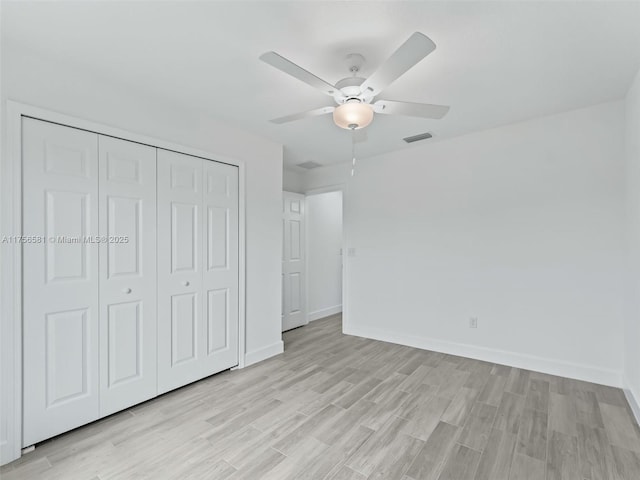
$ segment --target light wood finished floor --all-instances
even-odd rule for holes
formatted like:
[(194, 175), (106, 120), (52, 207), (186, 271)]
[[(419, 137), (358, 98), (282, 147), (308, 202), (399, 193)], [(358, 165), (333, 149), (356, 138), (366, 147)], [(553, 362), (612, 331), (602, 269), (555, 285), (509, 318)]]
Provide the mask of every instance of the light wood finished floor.
[(640, 434), (621, 390), (479, 361), (342, 335), (339, 315), (285, 334), (286, 353), (244, 370), (222, 373), (36, 446), (36, 451), (1, 469), (2, 480), (25, 479), (96, 480), (119, 479), (197, 479), (424, 480), (505, 480), (509, 479), (640, 480)]

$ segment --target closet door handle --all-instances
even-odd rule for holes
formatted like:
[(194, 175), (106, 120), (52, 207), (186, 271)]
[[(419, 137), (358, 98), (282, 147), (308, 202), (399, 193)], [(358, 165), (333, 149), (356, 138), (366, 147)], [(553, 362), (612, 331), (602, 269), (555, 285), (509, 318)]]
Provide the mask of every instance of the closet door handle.
[(132, 291), (132, 289), (130, 288), (126, 288), (122, 289), (122, 292), (126, 294), (130, 294)]
[(184, 286), (189, 286), (190, 284), (190, 282), (188, 281), (183, 281), (182, 284)]

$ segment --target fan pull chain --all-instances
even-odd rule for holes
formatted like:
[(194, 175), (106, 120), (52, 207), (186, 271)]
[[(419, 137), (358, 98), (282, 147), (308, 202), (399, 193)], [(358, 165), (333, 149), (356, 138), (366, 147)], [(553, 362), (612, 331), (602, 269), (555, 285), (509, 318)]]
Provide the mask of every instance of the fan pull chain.
[(355, 128), (352, 128), (352, 163), (351, 176), (353, 177), (355, 174), (356, 161), (355, 148)]

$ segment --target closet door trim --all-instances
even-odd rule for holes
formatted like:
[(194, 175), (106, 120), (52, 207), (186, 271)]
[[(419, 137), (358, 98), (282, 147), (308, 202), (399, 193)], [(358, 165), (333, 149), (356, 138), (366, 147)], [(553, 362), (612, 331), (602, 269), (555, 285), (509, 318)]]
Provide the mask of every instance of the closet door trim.
[[(243, 161), (152, 137), (135, 133), (14, 101), (8, 99), (6, 120), (7, 128), (7, 147), (0, 160), (0, 189), (3, 201), (0, 207), (0, 239), (22, 236), (22, 118), (27, 117), (125, 140), (193, 156), (216, 162), (237, 166), (239, 187), (238, 196), (239, 224), (238, 249), (239, 253), (238, 326), (238, 368), (245, 367), (246, 285), (245, 258), (246, 252), (245, 201), (245, 165)], [(0, 420), (5, 424), (6, 438), (0, 438), (0, 466), (21, 457), (22, 433), (22, 353), (22, 325), (23, 321), (22, 300), (22, 249), (19, 243), (1, 242), (0, 247), (2, 266), (0, 277), (0, 336), (1, 342), (0, 380), (7, 389), (6, 396), (1, 403)]]

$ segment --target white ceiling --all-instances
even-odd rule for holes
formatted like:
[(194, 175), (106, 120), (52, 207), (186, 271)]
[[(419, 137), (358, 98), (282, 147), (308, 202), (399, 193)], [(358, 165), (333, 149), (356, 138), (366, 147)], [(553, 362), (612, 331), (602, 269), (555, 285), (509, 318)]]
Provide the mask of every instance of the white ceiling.
[(283, 125), (269, 124), (268, 119), (332, 104), (332, 99), (258, 60), (259, 55), (272, 49), (331, 83), (348, 76), (342, 57), (356, 51), (368, 59), (362, 73), (367, 76), (416, 30), (425, 33), (438, 45), (435, 51), (386, 90), (379, 98), (450, 105), (450, 113), (441, 121), (378, 115), (366, 130), (366, 140), (357, 142), (358, 157), (364, 157), (407, 147), (401, 138), (430, 130), (435, 140), (623, 97), (640, 63), (640, 1), (622, 2), (455, 2), (320, 2), (316, 1), (282, 2), (181, 2), (153, 2), (3, 3), (3, 37), (11, 43), (68, 64), (87, 69), (121, 85), (217, 118), (285, 144), (285, 166), (312, 160), (324, 165), (350, 161), (350, 133), (333, 125), (330, 115)]

